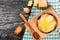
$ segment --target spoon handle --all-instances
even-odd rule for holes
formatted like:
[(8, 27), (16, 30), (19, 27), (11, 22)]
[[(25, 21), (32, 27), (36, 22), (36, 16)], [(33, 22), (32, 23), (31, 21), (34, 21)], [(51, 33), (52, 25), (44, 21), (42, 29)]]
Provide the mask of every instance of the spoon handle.
[(31, 26), (24, 16), (20, 13), (20, 16), (25, 23), (26, 23), (29, 28), (31, 33), (32, 33), (32, 35), (34, 38), (35, 39), (39, 40), (38, 39), (40, 38), (39, 34), (32, 29)]
[(27, 25), (28, 26), (29, 26), (30, 31), (33, 32), (35, 31), (31, 28), (31, 26), (27, 20), (23, 15), (23, 14), (20, 13), (20, 16), (22, 19)]

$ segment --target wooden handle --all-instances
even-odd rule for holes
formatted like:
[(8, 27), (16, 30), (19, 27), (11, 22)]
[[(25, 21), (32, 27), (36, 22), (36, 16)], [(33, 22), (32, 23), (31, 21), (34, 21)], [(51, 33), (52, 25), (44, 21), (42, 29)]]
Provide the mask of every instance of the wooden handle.
[(29, 24), (26, 18), (20, 13), (20, 16), (25, 23), (28, 24)]
[(31, 32), (34, 39), (39, 39), (40, 37), (38, 33), (34, 31), (35, 30), (31, 28), (31, 26), (24, 16), (20, 13), (20, 16), (25, 23), (27, 24), (27, 29), (29, 26), (30, 32)]
[(22, 19), (27, 25), (28, 26), (29, 26), (31, 32), (35, 32), (34, 31), (31, 27), (29, 23), (25, 17), (24, 18), (23, 14), (20, 13), (20, 16)]

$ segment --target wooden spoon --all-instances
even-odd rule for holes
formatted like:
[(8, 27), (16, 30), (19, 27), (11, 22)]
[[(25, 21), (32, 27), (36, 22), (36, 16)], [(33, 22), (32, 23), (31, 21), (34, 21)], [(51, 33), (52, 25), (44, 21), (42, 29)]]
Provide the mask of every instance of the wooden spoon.
[(39, 34), (38, 33), (33, 30), (35, 29), (32, 29), (29, 23), (24, 16), (20, 13), (20, 16), (24, 22), (25, 22), (27, 26), (25, 26), (31, 34), (35, 40), (39, 40), (40, 38)]

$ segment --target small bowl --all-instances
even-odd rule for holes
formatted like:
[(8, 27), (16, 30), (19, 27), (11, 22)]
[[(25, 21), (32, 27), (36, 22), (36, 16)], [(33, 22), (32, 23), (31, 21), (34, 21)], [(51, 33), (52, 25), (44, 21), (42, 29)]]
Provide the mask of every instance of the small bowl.
[[(40, 16), (38, 17), (37, 21), (39, 20), (42, 15), (46, 14), (53, 16), (56, 22), (56, 24), (54, 28), (53, 29), (53, 30), (48, 31), (50, 32), (45, 32), (40, 29), (41, 32), (46, 34), (49, 33), (53, 32), (56, 28), (57, 26), (57, 20), (55, 16), (50, 13), (44, 13)], [(36, 22), (37, 26), (38, 27), (38, 23)], [(38, 29), (39, 29), (40, 28), (38, 28)]]

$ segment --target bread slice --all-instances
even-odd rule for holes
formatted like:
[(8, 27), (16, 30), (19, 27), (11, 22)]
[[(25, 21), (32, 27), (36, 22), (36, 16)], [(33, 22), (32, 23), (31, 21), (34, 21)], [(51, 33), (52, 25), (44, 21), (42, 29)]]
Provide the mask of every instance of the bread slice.
[(45, 0), (39, 0), (39, 4), (38, 7), (47, 7), (47, 1)]
[(33, 5), (37, 7), (37, 6), (40, 7), (47, 7), (47, 1), (45, 0), (34, 0), (34, 4)]
[(37, 7), (39, 3), (38, 0), (34, 0), (34, 4), (32, 4), (36, 7)]
[(14, 35), (16, 36), (20, 34), (22, 31), (22, 27), (19, 25), (14, 31)]
[(33, 5), (33, 1), (31, 0), (29, 0), (28, 3), (27, 7), (28, 6), (32, 6)]

